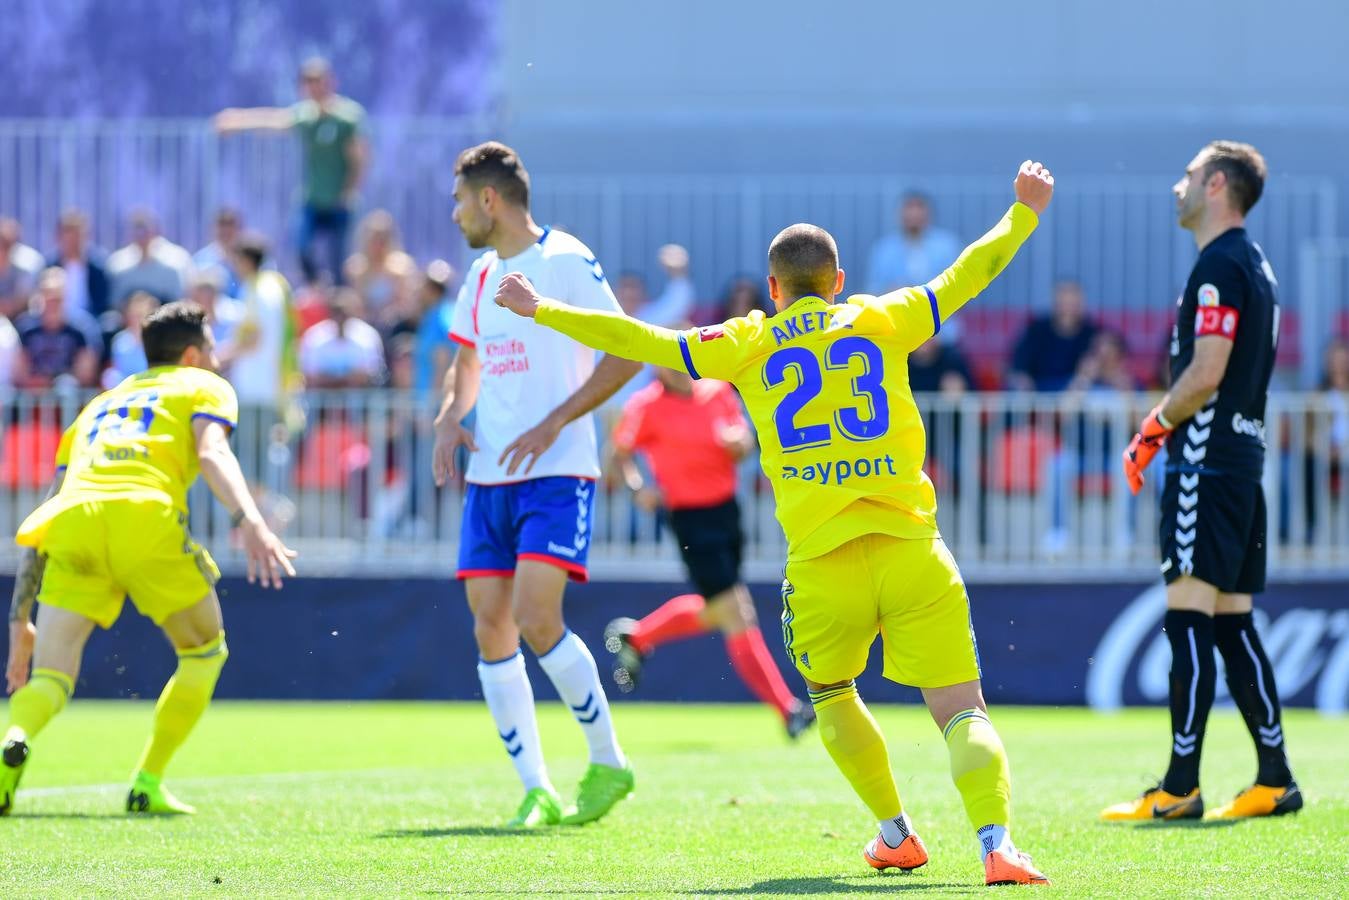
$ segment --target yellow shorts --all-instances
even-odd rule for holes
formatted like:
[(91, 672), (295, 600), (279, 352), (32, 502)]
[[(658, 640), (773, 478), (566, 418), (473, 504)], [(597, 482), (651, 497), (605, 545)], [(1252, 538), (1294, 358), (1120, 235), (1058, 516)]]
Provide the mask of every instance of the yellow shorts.
[(941, 539), (904, 539), (872, 533), (853, 540), (817, 558), (787, 563), (782, 591), (784, 643), (798, 670), (810, 681), (827, 685), (855, 678), (865, 670), (871, 645), (879, 633), (883, 642), (885, 678), (921, 688), (941, 687), (979, 679), (979, 666), (965, 587), (953, 558)]
[(202, 600), (212, 589), (220, 573), (207, 551), (193, 540), (187, 530), (185, 514), (164, 503), (110, 500), (78, 503), (57, 513), (48, 523), (37, 550), (47, 558), (38, 602), (82, 615), (108, 629), (119, 616), (127, 594), (140, 612), (157, 624)]

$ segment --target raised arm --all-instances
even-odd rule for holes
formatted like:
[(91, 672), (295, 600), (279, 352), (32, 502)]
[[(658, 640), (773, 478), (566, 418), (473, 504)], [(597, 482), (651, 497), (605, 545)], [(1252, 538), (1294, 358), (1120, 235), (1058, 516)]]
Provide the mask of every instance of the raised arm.
[(1047, 207), (1052, 196), (1054, 180), (1048, 169), (1039, 163), (1027, 160), (1020, 168), (1014, 183), (1016, 201), (998, 223), (984, 235), (966, 248), (952, 265), (928, 284), (927, 289), (935, 299), (938, 314), (943, 322), (982, 291), (1005, 269), (1021, 246), (1038, 225), (1039, 217)]
[(294, 114), (291, 109), (284, 107), (256, 107), (254, 108), (229, 108), (221, 111), (212, 119), (212, 124), (217, 133), (226, 134), (244, 131), (286, 131), (294, 124)]
[(256, 580), (263, 586), (282, 587), (282, 573), (294, 577), (295, 571), (290, 561), (298, 554), (285, 546), (266, 524), (251, 495), (244, 475), (229, 445), (227, 427), (216, 419), (202, 416), (192, 420), (201, 474), (215, 496), (230, 512), (230, 524), (239, 530), (247, 558), (248, 581)]

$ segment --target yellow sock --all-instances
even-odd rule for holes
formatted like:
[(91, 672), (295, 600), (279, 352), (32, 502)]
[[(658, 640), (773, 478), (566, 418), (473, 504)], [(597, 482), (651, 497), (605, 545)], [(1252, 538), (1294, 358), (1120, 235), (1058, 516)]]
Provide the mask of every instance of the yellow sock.
[(35, 668), (27, 684), (12, 695), (9, 702), (10, 725), (5, 736), (6, 740), (31, 740), (62, 709), (73, 692), (73, 682), (69, 675), (53, 669)]
[(156, 705), (153, 731), (138, 765), (138, 772), (160, 777), (172, 756), (185, 740), (210, 702), (220, 672), (229, 654), (223, 631), (217, 638), (199, 647), (178, 651), (178, 668), (166, 685)]
[(943, 732), (948, 748), (953, 780), (962, 797), (970, 822), (977, 829), (992, 825), (1007, 827), (1010, 823), (1010, 775), (1005, 750), (987, 715), (978, 709), (960, 711), (950, 719)]
[(902, 814), (902, 807), (891, 770), (885, 741), (876, 722), (860, 698), (854, 683), (850, 682), (845, 686), (810, 693), (823, 743), (839, 769), (878, 820), (892, 819)]

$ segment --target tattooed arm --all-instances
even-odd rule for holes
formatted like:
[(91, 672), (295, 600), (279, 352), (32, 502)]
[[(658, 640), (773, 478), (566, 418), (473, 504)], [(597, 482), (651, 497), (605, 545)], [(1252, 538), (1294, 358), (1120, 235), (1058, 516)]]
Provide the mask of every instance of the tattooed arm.
[(10, 609), (10, 622), (24, 622), (31, 621), (31, 613), (40, 587), (46, 559), (35, 550), (26, 547), (21, 554)]
[[(32, 610), (40, 588), (46, 559), (34, 549), (25, 549), (22, 553), (17, 571), (9, 618), (9, 654), (6, 669), (7, 689), (11, 694), (27, 682), (30, 662), (37, 632), (32, 621)], [(54, 497), (61, 485), (65, 471), (59, 469), (46, 499)]]

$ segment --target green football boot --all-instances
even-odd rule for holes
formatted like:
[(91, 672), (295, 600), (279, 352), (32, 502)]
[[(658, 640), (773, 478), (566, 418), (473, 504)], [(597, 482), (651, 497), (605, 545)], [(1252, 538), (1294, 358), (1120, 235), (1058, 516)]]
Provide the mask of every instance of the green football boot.
[(196, 808), (179, 800), (163, 786), (159, 777), (142, 772), (137, 774), (126, 800), (126, 811), (130, 814), (171, 815), (196, 815)]
[(528, 790), (514, 817), (507, 822), (507, 828), (528, 829), (559, 825), (563, 819), (563, 811), (561, 797), (549, 787), (539, 787)]
[(13, 810), (17, 788), (29, 755), (29, 748), (25, 741), (16, 739), (7, 741), (0, 752), (0, 816), (7, 815)]
[(581, 825), (598, 820), (609, 812), (620, 801), (634, 790), (634, 774), (630, 764), (622, 768), (592, 763), (580, 783), (575, 811), (563, 817), (562, 825)]

